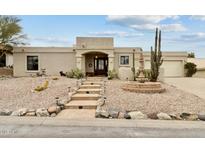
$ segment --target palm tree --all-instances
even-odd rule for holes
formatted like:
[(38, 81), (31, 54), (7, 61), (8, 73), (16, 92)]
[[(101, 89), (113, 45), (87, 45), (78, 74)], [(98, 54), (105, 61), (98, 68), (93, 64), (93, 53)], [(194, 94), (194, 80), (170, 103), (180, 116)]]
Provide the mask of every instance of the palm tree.
[(21, 20), (18, 18), (14, 16), (0, 16), (0, 58), (5, 55), (4, 54), (8, 53), (12, 53), (13, 47), (13, 46), (21, 44), (26, 44), (23, 42), (26, 37), (26, 35), (22, 34), (22, 28), (19, 23)]

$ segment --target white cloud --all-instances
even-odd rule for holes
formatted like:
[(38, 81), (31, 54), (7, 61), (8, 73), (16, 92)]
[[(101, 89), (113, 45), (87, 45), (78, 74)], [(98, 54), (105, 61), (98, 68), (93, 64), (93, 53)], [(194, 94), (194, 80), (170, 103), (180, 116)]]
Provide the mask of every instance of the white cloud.
[(179, 16), (171, 16), (157, 15), (153, 16), (147, 15), (149, 16), (139, 15), (133, 16), (129, 15), (121, 16), (117, 16), (111, 15), (113, 16), (108, 16), (107, 19), (108, 22), (124, 26), (127, 26), (136, 30), (153, 30), (157, 27), (160, 27), (162, 30), (167, 31), (185, 31), (186, 29), (184, 26), (178, 23), (166, 24), (162, 24), (159, 22), (165, 21), (163, 20), (170, 19), (175, 20), (179, 18)]
[(37, 37), (29, 36), (28, 39), (30, 42), (29, 44), (33, 45), (32, 44), (34, 43), (38, 45), (39, 44), (41, 46), (45, 46), (43, 45), (48, 46), (46, 45), (53, 46), (67, 46), (71, 44), (71, 42), (67, 39), (69, 38), (59, 37), (50, 36), (48, 37)]
[(193, 44), (198, 43), (205, 42), (205, 33), (203, 32), (200, 32), (196, 33), (190, 33), (181, 35), (178, 37), (169, 38), (165, 38), (167, 41), (176, 43), (177, 42), (190, 43), (188, 44), (193, 43), (195, 43)]
[(190, 19), (198, 20), (205, 21), (205, 16), (203, 15), (194, 15), (190, 17), (192, 18)]
[(122, 31), (104, 31), (100, 32), (91, 32), (90, 34), (94, 36), (108, 36), (112, 37), (110, 36), (115, 37), (113, 36), (122, 37), (136, 37), (143, 36), (143, 34), (141, 33), (130, 33)]
[(187, 30), (183, 25), (179, 24), (162, 24), (158, 26), (164, 31), (177, 31), (175, 32), (180, 31), (186, 31)]
[(59, 42), (64, 43), (68, 42), (68, 39), (67, 38), (53, 37), (49, 36), (51, 37), (34, 37), (30, 36), (29, 39), (32, 40), (42, 41), (51, 42)]
[(188, 41), (192, 42), (205, 41), (205, 33), (203, 32), (199, 32), (197, 33), (193, 33), (181, 35), (182, 42), (183, 41)]

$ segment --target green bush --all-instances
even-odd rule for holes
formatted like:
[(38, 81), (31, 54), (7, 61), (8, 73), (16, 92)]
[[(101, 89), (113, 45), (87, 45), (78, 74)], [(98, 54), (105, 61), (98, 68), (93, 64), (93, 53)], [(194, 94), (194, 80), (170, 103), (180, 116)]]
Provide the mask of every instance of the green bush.
[(195, 53), (193, 52), (189, 53), (188, 54), (188, 58), (195, 58)]
[(77, 68), (76, 69), (72, 69), (71, 71), (66, 73), (66, 76), (69, 78), (75, 78), (79, 79), (84, 77), (84, 73), (82, 72), (83, 71)]
[(110, 69), (108, 72), (108, 80), (112, 80), (113, 78), (117, 78), (117, 72), (114, 70), (111, 71)]
[(192, 77), (193, 75), (194, 74), (195, 74), (197, 70), (196, 66), (197, 68), (197, 65), (193, 63), (189, 62), (187, 62), (184, 66), (184, 67), (187, 71), (186, 72), (186, 77)]

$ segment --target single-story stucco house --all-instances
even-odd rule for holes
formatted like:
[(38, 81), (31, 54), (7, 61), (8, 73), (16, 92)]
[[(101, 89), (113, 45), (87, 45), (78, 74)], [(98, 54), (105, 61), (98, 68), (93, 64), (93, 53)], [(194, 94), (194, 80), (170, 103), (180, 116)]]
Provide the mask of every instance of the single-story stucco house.
[[(59, 75), (60, 71), (66, 72), (74, 68), (78, 68), (88, 75), (107, 75), (108, 70), (114, 70), (117, 72), (120, 79), (132, 79), (132, 73), (131, 69), (133, 66), (133, 60), (135, 60), (135, 64), (136, 70), (139, 66), (139, 53), (143, 51), (141, 47), (114, 47), (114, 39), (111, 37), (76, 37), (76, 44), (72, 47), (15, 47), (13, 53), (14, 72), (14, 76), (27, 76), (34, 75), (42, 69), (46, 69), (46, 75)], [(164, 77), (184, 77), (184, 64), (187, 59), (187, 52), (163, 52), (163, 57), (164, 61), (161, 67), (164, 71)], [(150, 51), (144, 51), (145, 67), (146, 69), (150, 69)]]

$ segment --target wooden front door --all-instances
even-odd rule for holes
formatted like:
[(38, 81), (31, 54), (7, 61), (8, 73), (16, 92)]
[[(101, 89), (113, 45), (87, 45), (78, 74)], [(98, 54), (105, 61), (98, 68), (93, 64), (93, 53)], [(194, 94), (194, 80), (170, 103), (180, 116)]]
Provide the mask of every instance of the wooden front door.
[(108, 58), (106, 57), (100, 57), (98, 58), (94, 58), (94, 74), (97, 75), (103, 75), (107, 76), (108, 66)]

